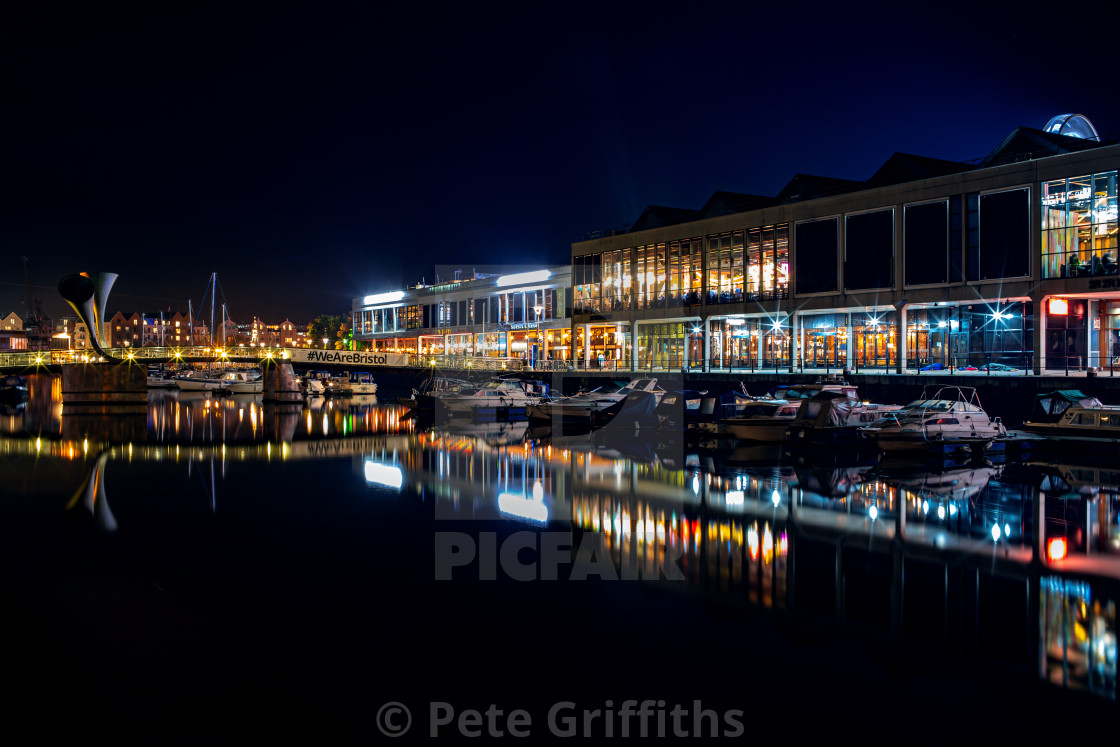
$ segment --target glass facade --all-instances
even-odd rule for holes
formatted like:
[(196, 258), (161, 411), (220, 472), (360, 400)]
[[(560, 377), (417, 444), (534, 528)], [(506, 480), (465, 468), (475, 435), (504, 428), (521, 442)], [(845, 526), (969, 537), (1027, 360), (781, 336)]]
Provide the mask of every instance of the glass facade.
[(843, 368), (848, 362), (848, 315), (843, 313), (830, 314), (806, 315), (799, 317), (803, 332), (802, 344), (800, 353), (803, 365), (808, 367)]
[(637, 329), (637, 364), (639, 368), (680, 370), (684, 364), (686, 322), (671, 322), (656, 324), (640, 324)]
[(1043, 182), (1041, 200), (1042, 226), (1042, 278), (1111, 275), (1117, 274), (1117, 170), (1101, 173)]

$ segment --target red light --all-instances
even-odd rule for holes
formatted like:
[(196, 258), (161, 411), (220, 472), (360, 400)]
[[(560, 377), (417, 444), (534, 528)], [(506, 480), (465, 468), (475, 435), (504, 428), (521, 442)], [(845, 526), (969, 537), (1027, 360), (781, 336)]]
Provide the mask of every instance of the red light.
[(1051, 298), (1048, 302), (1048, 312), (1053, 315), (1068, 315), (1068, 302), (1066, 299), (1058, 298)]
[(1049, 560), (1053, 561), (1057, 560), (1061, 560), (1066, 557), (1068, 550), (1067, 543), (1064, 538), (1054, 538), (1049, 541), (1047, 547), (1047, 553)]

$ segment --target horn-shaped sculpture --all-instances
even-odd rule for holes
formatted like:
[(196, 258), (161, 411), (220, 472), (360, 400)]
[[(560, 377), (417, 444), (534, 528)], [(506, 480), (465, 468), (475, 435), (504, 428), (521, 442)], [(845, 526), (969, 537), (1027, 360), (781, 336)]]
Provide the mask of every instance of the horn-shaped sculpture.
[(109, 453), (103, 452), (99, 456), (91, 470), (66, 507), (67, 512), (79, 506), (85, 509), (93, 518), (97, 528), (111, 533), (117, 529), (117, 522), (107, 502), (104, 484), (104, 473)]
[(83, 273), (67, 276), (59, 282), (58, 289), (63, 298), (75, 311), (80, 319), (87, 327), (92, 345), (99, 355), (110, 361), (119, 361), (102, 347), (101, 336), (103, 332), (104, 317), (108, 294), (118, 276), (114, 273)]

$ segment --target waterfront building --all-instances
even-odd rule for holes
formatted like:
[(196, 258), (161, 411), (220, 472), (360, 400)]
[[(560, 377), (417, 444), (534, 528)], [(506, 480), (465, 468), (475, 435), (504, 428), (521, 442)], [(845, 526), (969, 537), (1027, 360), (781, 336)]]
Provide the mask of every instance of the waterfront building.
[(399, 290), (377, 293), (354, 299), (351, 320), (355, 344), (373, 350), (433, 356), (477, 357), (498, 360), (513, 359), (533, 362), (571, 360), (573, 347), (570, 313), (571, 266), (511, 268), (504, 272), (456, 271), (448, 279)]
[(1120, 277), (1117, 273), (1117, 174), (1120, 169), (1120, 144), (1102, 140), (1084, 117), (1063, 114), (1040, 129), (1018, 127), (989, 156), (971, 164), (896, 153), (864, 182), (798, 174), (774, 197), (717, 192), (698, 210), (649, 206), (631, 227), (572, 244), (572, 335), (578, 365), (641, 369), (698, 370), (841, 368), (885, 370), (996, 365), (1032, 370), (1083, 369), (1120, 363)]
[(0, 329), (10, 331), (23, 331), (23, 320), (17, 313), (12, 312), (0, 320)]

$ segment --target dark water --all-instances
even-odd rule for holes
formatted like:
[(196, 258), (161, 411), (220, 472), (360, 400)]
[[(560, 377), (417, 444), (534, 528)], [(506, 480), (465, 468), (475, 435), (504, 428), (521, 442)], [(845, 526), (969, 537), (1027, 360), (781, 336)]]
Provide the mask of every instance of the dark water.
[(934, 465), (823, 457), (808, 462), (762, 447), (702, 451), (683, 443), (539, 432), (522, 423), (436, 425), (411, 419), (390, 397), (313, 402), (290, 410), (265, 405), (251, 395), (219, 399), (152, 392), (146, 416), (93, 417), (65, 414), (48, 382), (25, 405), (0, 412), (0, 510), (9, 724), (45, 737), (102, 735), (148, 743), (314, 738), (317, 743), (384, 739), (377, 720), (400, 726), (405, 716), (381, 708), (396, 701), (411, 709), (411, 737), (429, 733), (435, 701), (438, 735), (510, 733), (509, 713), (521, 708), (512, 728), (539, 739), (630, 734), (716, 734), (747, 739), (842, 737), (889, 743), (1055, 736), (1078, 739), (1107, 731), (1116, 707), (1116, 605), (1120, 598), (1120, 466), (1053, 462)]

